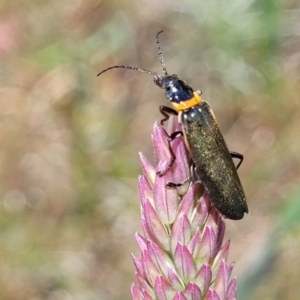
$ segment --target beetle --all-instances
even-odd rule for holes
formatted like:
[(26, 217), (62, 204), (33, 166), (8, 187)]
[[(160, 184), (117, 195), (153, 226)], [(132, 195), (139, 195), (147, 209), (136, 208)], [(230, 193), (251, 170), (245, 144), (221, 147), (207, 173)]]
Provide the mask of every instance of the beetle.
[[(171, 160), (167, 168), (163, 171), (157, 174), (162, 177), (172, 166), (176, 158), (171, 147), (171, 143), (178, 135), (182, 135), (191, 157), (191, 167), (193, 175), (201, 181), (211, 201), (220, 213), (227, 218), (234, 220), (243, 219), (244, 213), (248, 213), (248, 208), (244, 191), (238, 175), (237, 171), (243, 160), (243, 155), (235, 152), (230, 152), (222, 135), (213, 112), (208, 103), (201, 98), (202, 91), (194, 91), (192, 87), (182, 80), (175, 74), (169, 75), (165, 65), (158, 37), (164, 31), (159, 31), (156, 36), (156, 42), (159, 58), (163, 71), (163, 75), (141, 68), (122, 65), (113, 66), (105, 69), (96, 76), (98, 76), (109, 70), (116, 68), (124, 68), (146, 73), (152, 75), (157, 86), (165, 90), (165, 95), (171, 104), (173, 108), (161, 105), (159, 109), (164, 117), (161, 121), (161, 124), (168, 120), (170, 115), (174, 115), (178, 116), (178, 120), (183, 130), (174, 132), (168, 138)], [(183, 183), (168, 183), (168, 187), (174, 187), (179, 186)], [(235, 166), (233, 158), (240, 159), (239, 163)]]

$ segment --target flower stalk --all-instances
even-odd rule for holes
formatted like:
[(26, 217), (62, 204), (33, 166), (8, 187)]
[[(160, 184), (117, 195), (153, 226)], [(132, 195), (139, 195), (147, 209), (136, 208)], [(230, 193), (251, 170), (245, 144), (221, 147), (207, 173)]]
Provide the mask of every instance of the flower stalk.
[[(211, 203), (201, 184), (188, 181), (184, 185), (177, 188), (166, 188), (168, 182), (180, 183), (190, 176), (189, 159), (183, 139), (179, 137), (172, 141), (172, 150), (176, 157), (174, 164), (170, 170), (162, 176), (158, 176), (157, 172), (165, 170), (170, 162), (171, 157), (168, 145), (168, 134), (161, 125), (155, 123), (152, 137), (157, 166), (153, 167), (141, 153), (140, 156), (144, 175), (139, 176), (139, 191), (141, 206), (141, 221), (144, 235), (136, 233), (136, 238), (141, 254), (140, 258), (132, 256), (136, 271), (137, 284), (133, 283), (131, 288), (132, 298), (136, 300), (160, 299), (165, 300), (173, 299), (192, 300), (204, 299), (209, 300), (233, 300), (236, 296), (236, 279), (230, 279), (234, 263), (227, 265), (226, 261), (229, 252), (230, 240), (223, 244), (225, 225), (223, 218)], [(179, 125), (175, 122), (169, 122), (169, 133), (180, 129)]]

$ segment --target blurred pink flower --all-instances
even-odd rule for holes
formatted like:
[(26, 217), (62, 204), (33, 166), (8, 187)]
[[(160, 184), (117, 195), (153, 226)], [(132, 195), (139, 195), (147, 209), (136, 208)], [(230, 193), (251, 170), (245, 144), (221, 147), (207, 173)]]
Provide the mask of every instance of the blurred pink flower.
[(19, 21), (17, 15), (11, 14), (10, 15), (9, 13), (1, 17), (0, 24), (0, 59), (3, 59), (12, 54), (18, 47), (20, 43), (21, 32), (22, 29)]
[[(139, 189), (141, 205), (141, 217), (144, 236), (137, 233), (136, 238), (141, 254), (140, 258), (132, 256), (136, 271), (137, 284), (132, 284), (131, 291), (133, 300), (150, 299), (177, 300), (181, 299), (188, 300), (204, 299), (211, 300), (233, 300), (236, 296), (236, 279), (229, 280), (234, 264), (227, 265), (226, 261), (229, 249), (230, 241), (227, 241), (222, 247), (225, 229), (225, 224), (221, 216), (211, 203), (203, 188), (199, 183), (195, 184), (190, 182), (178, 188), (165, 188), (168, 182), (180, 182), (189, 177), (189, 171), (188, 155), (182, 138), (178, 137), (172, 143), (172, 148), (176, 158), (173, 167), (162, 177), (156, 175), (157, 171), (162, 171), (168, 166), (171, 157), (168, 145), (168, 135), (162, 126), (157, 123), (154, 125), (153, 142), (157, 165), (155, 169), (142, 154), (140, 154), (143, 170), (143, 175), (139, 177)], [(177, 123), (171, 124), (169, 121), (169, 131), (180, 130)]]

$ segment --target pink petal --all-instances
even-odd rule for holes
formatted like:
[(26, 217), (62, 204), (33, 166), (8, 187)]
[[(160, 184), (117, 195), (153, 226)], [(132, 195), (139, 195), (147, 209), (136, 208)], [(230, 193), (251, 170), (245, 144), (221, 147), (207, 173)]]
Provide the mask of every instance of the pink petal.
[(157, 176), (156, 179), (154, 189), (154, 201), (157, 213), (163, 224), (172, 224), (176, 218), (178, 205), (178, 197), (176, 189), (172, 188), (166, 188), (167, 181), (172, 181), (173, 178), (171, 173), (169, 172), (161, 177)]
[(154, 195), (153, 192), (152, 187), (150, 186), (148, 181), (145, 176), (139, 176), (138, 181), (139, 193), (141, 201), (142, 202), (146, 200), (144, 199), (149, 199), (152, 204), (153, 204)]
[(178, 214), (184, 213), (189, 217), (187, 218), (191, 218), (192, 213), (194, 204), (194, 200), (196, 196), (199, 192), (199, 185), (190, 185), (189, 189), (185, 195), (183, 196), (182, 200), (179, 205), (178, 212)]
[(184, 293), (182, 292), (177, 292), (174, 297), (173, 300), (188, 300), (184, 295)]
[(169, 241), (169, 237), (164, 226), (157, 215), (156, 211), (153, 208), (151, 204), (147, 199), (143, 204), (142, 202), (143, 212), (144, 218), (142, 218), (142, 224), (144, 229), (149, 238), (150, 238), (155, 242), (162, 246), (166, 251), (168, 251), (170, 246)]
[(199, 271), (197, 273), (195, 277), (195, 282), (199, 287), (202, 292), (203, 295), (205, 295), (211, 283), (212, 277), (212, 272), (210, 266), (207, 264), (203, 264)]
[(228, 289), (227, 296), (226, 300), (236, 300), (236, 278), (232, 279), (229, 285)]
[(179, 243), (176, 248), (175, 253), (174, 259), (176, 268), (179, 274), (184, 280), (194, 277), (194, 276), (196, 272), (196, 266), (192, 256), (188, 250), (186, 246)]
[(155, 281), (157, 276), (161, 275), (157, 267), (153, 261), (152, 260), (148, 252), (147, 251), (143, 251), (145, 252), (142, 252), (142, 257), (141, 259), (143, 263), (143, 267), (145, 271), (145, 277), (149, 282), (152, 285), (150, 286), (154, 286)]
[(132, 299), (135, 300), (143, 300), (143, 298), (141, 296), (142, 293), (140, 289), (133, 283), (131, 286), (131, 291)]
[(188, 245), (189, 252), (192, 254), (194, 260), (196, 260), (198, 252), (199, 252), (201, 237), (200, 229), (198, 226), (192, 237), (189, 244)]
[(136, 233), (135, 236), (137, 243), (141, 252), (147, 249), (147, 239), (146, 239), (138, 233)]
[[(216, 244), (216, 252), (221, 247), (223, 240), (225, 232), (225, 224), (220, 214), (213, 205), (211, 208), (211, 209), (206, 225), (210, 226), (214, 231), (216, 235), (217, 239)], [(212, 254), (215, 255), (216, 253)]]
[(211, 202), (205, 192), (198, 201), (196, 205), (194, 210), (192, 219), (191, 224), (193, 230), (195, 230), (200, 224), (202, 225), (206, 219), (210, 208), (211, 206)]
[(173, 289), (168, 281), (162, 276), (158, 276), (156, 279), (154, 287), (155, 294), (157, 298), (161, 300), (165, 300), (172, 299), (175, 293), (174, 289)]
[(230, 278), (231, 274), (235, 264), (235, 262), (232, 262), (227, 268), (228, 278)]
[(206, 295), (205, 300), (220, 300), (220, 299), (217, 293), (213, 290), (209, 289), (208, 293)]
[(213, 230), (210, 226), (207, 226), (205, 229), (200, 242), (200, 246), (199, 253), (198, 252), (199, 257), (202, 262), (210, 263), (212, 262), (214, 257), (213, 256), (215, 252), (216, 240), (215, 234)]
[(171, 237), (171, 250), (173, 254), (175, 250), (178, 243), (180, 243), (184, 245), (188, 244), (190, 240), (191, 230), (190, 224), (186, 214), (182, 213), (178, 217), (174, 223), (172, 228)]
[(223, 246), (217, 255), (213, 263), (214, 267), (215, 265), (219, 265), (219, 263), (223, 258), (226, 262), (226, 260), (228, 256), (230, 244), (230, 240), (228, 240)]
[[(180, 183), (190, 178), (190, 170), (186, 148), (183, 139), (183, 137), (179, 136), (178, 137), (177, 136), (173, 142), (172, 140), (172, 149), (174, 154), (176, 158), (174, 164), (172, 168), (174, 181), (176, 183)], [(189, 181), (187, 181), (187, 183), (181, 187), (177, 188), (177, 193), (178, 191), (179, 195), (183, 195), (187, 192), (189, 185)]]
[(153, 293), (152, 285), (151, 287), (149, 283), (145, 278), (145, 277), (140, 276), (137, 272), (135, 273), (138, 283), (138, 287), (139, 285), (140, 290), (144, 290), (148, 291), (148, 292), (151, 296)]
[(132, 253), (131, 257), (132, 255), (132, 259), (135, 266), (136, 271), (140, 276), (144, 277), (145, 275), (144, 270), (144, 266), (141, 260), (142, 259), (135, 257)]
[(141, 223), (143, 231), (146, 237), (146, 238), (150, 238), (149, 234), (148, 233), (152, 234), (151, 229), (152, 228), (149, 228), (148, 224), (145, 218), (144, 216), (143, 218), (143, 214), (141, 218)]
[(184, 287), (184, 282), (182, 281), (177, 273), (173, 267), (174, 266), (168, 266), (167, 271), (168, 275), (167, 277), (172, 286), (175, 290), (182, 290)]
[(131, 286), (131, 290), (132, 298), (135, 300), (153, 300), (155, 297), (154, 293), (151, 297), (151, 294), (147, 291), (143, 289), (140, 288), (133, 283)]
[(217, 232), (218, 231), (214, 229), (217, 229), (222, 219), (221, 215), (215, 207), (216, 206), (212, 206), (210, 212), (209, 217), (207, 221), (207, 224), (210, 226)]
[(202, 295), (200, 289), (195, 283), (191, 282), (190, 281), (187, 285), (185, 290), (184, 293), (186, 295), (187, 299), (192, 300), (197, 300), (202, 298)]
[(152, 241), (148, 240), (148, 252), (151, 257), (153, 262), (155, 263), (157, 267), (166, 278), (168, 274), (168, 266), (173, 265), (173, 263), (172, 261), (166, 253), (154, 243)]
[(221, 248), (223, 241), (225, 233), (225, 223), (222, 219), (221, 221), (218, 228), (217, 238), (216, 245), (216, 249), (217, 251)]
[(141, 153), (139, 153), (140, 157), (140, 159), (144, 175), (147, 177), (149, 183), (151, 183), (153, 185), (155, 181), (156, 173), (155, 169), (150, 163), (145, 156)]
[(152, 137), (154, 150), (157, 164), (156, 172), (164, 172), (167, 168), (169, 165), (171, 161), (171, 155), (169, 150), (168, 141), (168, 135), (162, 126), (160, 125), (156, 122), (154, 125), (153, 131), (153, 135)]
[(150, 295), (147, 291), (143, 291), (143, 299), (146, 300), (153, 300), (154, 299), (154, 295), (152, 298)]
[(219, 266), (214, 283), (214, 289), (217, 293), (219, 295), (220, 299), (225, 299), (225, 297), (227, 294), (227, 288), (229, 279), (228, 275), (227, 268), (226, 264), (224, 260), (222, 260)]

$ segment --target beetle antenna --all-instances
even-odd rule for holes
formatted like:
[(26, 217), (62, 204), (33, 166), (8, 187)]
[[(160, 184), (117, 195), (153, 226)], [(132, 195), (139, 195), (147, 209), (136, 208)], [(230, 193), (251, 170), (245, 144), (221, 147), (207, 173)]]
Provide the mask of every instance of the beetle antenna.
[(146, 70), (142, 68), (134, 67), (123, 65), (114, 65), (116, 66), (109, 67), (105, 69), (96, 75), (99, 76), (105, 72), (112, 69), (117, 68), (122, 68), (129, 69), (137, 71), (144, 73), (147, 73), (153, 76), (154, 76), (157, 74), (150, 71)]
[[(108, 67), (96, 75), (99, 76), (105, 72), (112, 69), (117, 68), (122, 68), (129, 69), (137, 71), (144, 73), (147, 73), (155, 77), (159, 75), (158, 74), (142, 68), (134, 67), (123, 65), (114, 65), (116, 66)], [(163, 31), (164, 30), (160, 31), (156, 34), (156, 42), (158, 53), (159, 59), (163, 69), (163, 73), (166, 75), (168, 75), (168, 73), (165, 64), (163, 60), (163, 56), (161, 48), (158, 37)]]
[(162, 30), (158, 32), (156, 36), (156, 42), (159, 58), (161, 64), (163, 69), (163, 73), (166, 75), (168, 75), (167, 70), (165, 64), (163, 60), (163, 56), (161, 48), (158, 37), (159, 37), (160, 34), (163, 33), (163, 30)]

